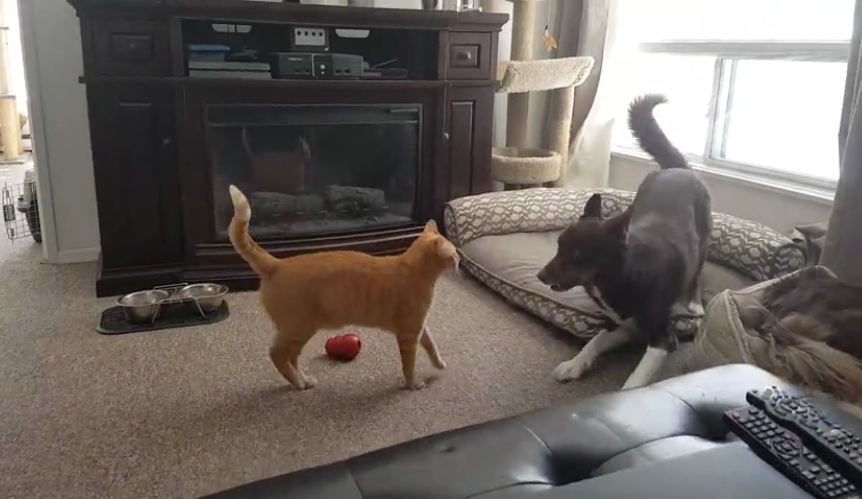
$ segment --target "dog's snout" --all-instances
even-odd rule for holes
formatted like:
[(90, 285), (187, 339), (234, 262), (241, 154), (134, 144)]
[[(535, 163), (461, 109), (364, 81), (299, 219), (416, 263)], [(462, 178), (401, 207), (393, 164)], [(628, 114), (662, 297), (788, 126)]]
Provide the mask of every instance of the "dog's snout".
[(537, 279), (544, 284), (549, 285), (549, 272), (546, 266), (541, 269), (537, 275)]

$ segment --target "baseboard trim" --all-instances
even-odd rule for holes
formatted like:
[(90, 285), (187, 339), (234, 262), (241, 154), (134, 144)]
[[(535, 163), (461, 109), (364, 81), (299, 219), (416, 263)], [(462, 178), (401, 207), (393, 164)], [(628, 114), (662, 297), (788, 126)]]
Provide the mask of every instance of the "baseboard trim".
[(67, 264), (72, 263), (81, 263), (98, 261), (100, 254), (100, 247), (93, 247), (91, 248), (85, 248), (70, 250), (61, 250), (57, 253), (57, 257), (56, 261), (47, 263)]

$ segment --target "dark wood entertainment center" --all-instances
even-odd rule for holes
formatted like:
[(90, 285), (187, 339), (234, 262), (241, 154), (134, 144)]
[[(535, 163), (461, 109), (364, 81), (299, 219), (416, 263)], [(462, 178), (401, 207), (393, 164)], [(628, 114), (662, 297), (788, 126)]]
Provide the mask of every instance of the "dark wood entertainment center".
[[(247, 113), (264, 106), (289, 116), (290, 110), (385, 105), (389, 113), (408, 112), (418, 117), (397, 131), (415, 131), (404, 157), (415, 158), (415, 173), (404, 182), (409, 221), (376, 227), (303, 234), (278, 234), (260, 239), (261, 244), (277, 256), (336, 249), (360, 250), (373, 254), (394, 254), (408, 247), (428, 218), (441, 219), (443, 204), (452, 198), (491, 190), (490, 161), (498, 32), (508, 16), (485, 13), (336, 7), (239, 0), (70, 0), (80, 17), (84, 60), (82, 83), (86, 84), (102, 249), (97, 294), (103, 296), (177, 282), (223, 282), (235, 289), (254, 288), (258, 280), (225, 239), (219, 237), (222, 203), (213, 150), (225, 144), (214, 144), (210, 121), (214, 111), (239, 105)], [(356, 42), (354, 53), (371, 60), (389, 56), (404, 68), (400, 79), (298, 79), (189, 76), (190, 43), (208, 43), (209, 23), (229, 26), (232, 33), (252, 32), (245, 41), (258, 53), (271, 43), (273, 52), (285, 51), (288, 30), (298, 27), (364, 30), (367, 40)], [(353, 41), (331, 37), (334, 50), (350, 54)], [(242, 139), (265, 124), (241, 124)], [(229, 43), (231, 34), (213, 32), (212, 43)], [(360, 122), (341, 130), (364, 130)], [(339, 143), (326, 145), (337, 152)]]

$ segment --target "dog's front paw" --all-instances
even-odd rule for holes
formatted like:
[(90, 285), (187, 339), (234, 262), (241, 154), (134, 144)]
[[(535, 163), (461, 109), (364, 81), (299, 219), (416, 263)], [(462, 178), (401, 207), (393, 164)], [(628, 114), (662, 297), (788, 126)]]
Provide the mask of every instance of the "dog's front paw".
[(586, 363), (580, 361), (576, 358), (561, 363), (553, 370), (553, 377), (559, 382), (563, 383), (578, 379), (581, 377), (586, 370), (588, 366)]
[(441, 359), (437, 359), (434, 361), (432, 361), (432, 363), (436, 369), (442, 370), (446, 369), (447, 365), (446, 362)]
[(425, 385), (424, 381), (417, 380), (407, 381), (406, 386), (407, 388), (414, 391), (422, 389)]

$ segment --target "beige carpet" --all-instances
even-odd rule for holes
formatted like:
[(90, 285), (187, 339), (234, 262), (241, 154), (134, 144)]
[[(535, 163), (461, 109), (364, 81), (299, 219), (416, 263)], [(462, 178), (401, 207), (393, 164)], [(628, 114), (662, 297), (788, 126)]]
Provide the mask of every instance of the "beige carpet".
[(552, 368), (577, 350), (571, 339), (510, 307), (467, 277), (449, 276), (440, 285), (430, 323), (449, 368), (438, 375), (423, 356), (419, 364), (422, 373), (436, 376), (422, 392), (400, 390), (400, 371), (395, 341), (384, 333), (363, 331), (364, 352), (352, 363), (338, 365), (321, 356), (325, 334), (318, 335), (304, 352), (304, 362), (321, 383), (309, 392), (289, 390), (266, 358), (271, 328), (251, 292), (229, 295), (232, 317), (219, 325), (112, 337), (94, 332), (99, 312), (113, 301), (94, 298), (95, 265), (54, 266), (38, 264), (38, 248), (28, 241), (12, 244), (0, 242), (0, 497), (89, 497), (193, 497), (250, 481), (359, 454), (413, 438), (584, 397), (619, 387), (639, 354), (631, 350), (603, 359), (583, 381), (562, 386), (550, 378)]

